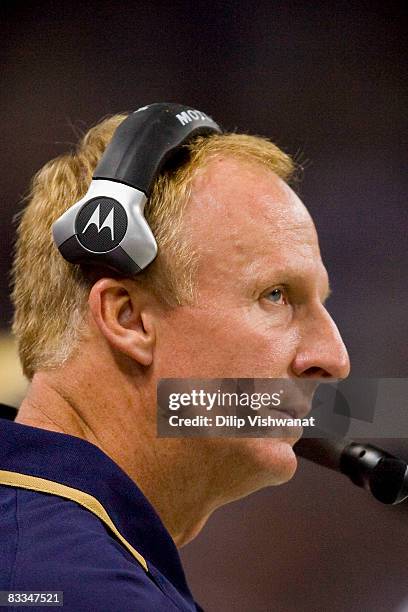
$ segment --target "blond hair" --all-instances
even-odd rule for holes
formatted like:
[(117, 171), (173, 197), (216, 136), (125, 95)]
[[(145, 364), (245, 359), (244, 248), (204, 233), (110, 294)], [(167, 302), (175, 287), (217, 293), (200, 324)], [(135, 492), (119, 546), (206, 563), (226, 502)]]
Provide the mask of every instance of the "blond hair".
[[(75, 351), (87, 329), (86, 318), (89, 292), (97, 276), (83, 266), (69, 264), (62, 257), (53, 243), (51, 226), (59, 216), (86, 193), (96, 166), (118, 125), (125, 119), (127, 115), (116, 115), (102, 121), (86, 133), (74, 151), (60, 156), (48, 162), (33, 178), (26, 206), (15, 218), (19, 221), (12, 273), (14, 315), (12, 329), (17, 341), (19, 355), (24, 375), (30, 380), (36, 371), (61, 366)], [(134, 279), (149, 289), (165, 304), (171, 307), (194, 301), (194, 278), (197, 262), (197, 256), (187, 238), (181, 231), (183, 212), (189, 198), (192, 179), (196, 171), (216, 155), (225, 154), (266, 166), (285, 180), (290, 179), (294, 169), (293, 161), (275, 145), (265, 138), (240, 134), (230, 133), (197, 138), (185, 148), (186, 158), (175, 168), (169, 168), (158, 177), (145, 210), (145, 215), (158, 244), (158, 256), (152, 264)]]

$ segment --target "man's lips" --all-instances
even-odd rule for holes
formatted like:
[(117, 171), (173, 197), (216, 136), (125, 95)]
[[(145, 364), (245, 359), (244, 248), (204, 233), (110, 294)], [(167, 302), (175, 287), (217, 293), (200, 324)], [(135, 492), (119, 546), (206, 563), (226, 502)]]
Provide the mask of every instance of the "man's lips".
[(310, 405), (306, 406), (304, 405), (296, 407), (278, 409), (277, 411), (281, 412), (292, 418), (303, 418), (307, 416), (310, 412), (312, 408), (312, 402), (310, 402)]
[(300, 380), (292, 378), (288, 378), (281, 382), (283, 391), (281, 391), (281, 405), (274, 408), (279, 412), (286, 414), (290, 418), (297, 419), (306, 417), (311, 411), (313, 407), (313, 400), (316, 390), (321, 383), (321, 379)]

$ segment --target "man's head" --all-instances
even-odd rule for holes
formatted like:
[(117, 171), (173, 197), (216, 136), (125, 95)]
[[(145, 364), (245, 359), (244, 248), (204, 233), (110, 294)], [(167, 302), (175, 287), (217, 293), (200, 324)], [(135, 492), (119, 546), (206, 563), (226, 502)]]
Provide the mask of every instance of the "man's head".
[[(122, 118), (112, 118), (89, 133), (77, 154), (50, 163), (35, 179), (31, 202), (21, 221), (14, 272), (15, 278), (14, 299), (16, 310), (14, 326), (26, 375), (44, 374), (76, 405), (88, 419), (117, 422), (126, 435), (127, 456), (136, 456), (136, 444), (146, 444), (152, 461), (184, 476), (185, 482), (199, 472), (212, 492), (207, 510), (266, 485), (284, 482), (293, 475), (296, 465), (292, 438), (213, 440), (157, 440), (155, 431), (156, 387), (158, 379), (168, 377), (232, 378), (239, 377), (346, 377), (349, 370), (348, 356), (337, 329), (323, 305), (329, 290), (326, 270), (322, 264), (315, 227), (305, 207), (286, 182), (294, 167), (289, 158), (266, 139), (235, 134), (201, 137), (189, 146), (189, 158), (177, 169), (170, 169), (158, 180), (145, 213), (159, 246), (159, 258), (139, 277), (132, 279), (116, 278), (100, 271), (95, 276), (63, 261), (51, 240), (51, 223), (86, 191), (93, 170), (114, 128)], [(84, 397), (93, 404), (87, 416)]]
[[(17, 340), (24, 373), (31, 380), (35, 371), (62, 365), (75, 349), (81, 336), (86, 332), (83, 322), (86, 317), (89, 290), (97, 277), (107, 274), (106, 270), (67, 264), (58, 253), (52, 240), (50, 228), (55, 220), (87, 191), (95, 168), (118, 126), (124, 121), (126, 115), (116, 115), (101, 122), (85, 134), (74, 151), (50, 161), (35, 175), (27, 198), (28, 204), (16, 217), (19, 222), (17, 233), (18, 237), (13, 269), (14, 290), (12, 296), (15, 308), (13, 327)], [(238, 134), (225, 134), (204, 138), (197, 138), (185, 151), (189, 159), (162, 174), (157, 181), (145, 209), (145, 215), (159, 245), (159, 256), (146, 270), (134, 279), (140, 285), (147, 287), (169, 306), (191, 303), (194, 299), (197, 256), (186, 232), (182, 233), (183, 214), (188, 202), (195, 173), (203, 168), (212, 157), (225, 154), (265, 165), (286, 180), (293, 174), (294, 166), (289, 157), (266, 139)]]

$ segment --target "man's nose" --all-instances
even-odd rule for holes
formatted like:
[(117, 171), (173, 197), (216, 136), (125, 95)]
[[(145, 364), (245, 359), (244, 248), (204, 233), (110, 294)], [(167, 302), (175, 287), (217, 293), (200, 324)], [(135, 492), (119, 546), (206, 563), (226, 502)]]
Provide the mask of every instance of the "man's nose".
[(296, 355), (291, 365), (294, 375), (311, 378), (328, 377), (341, 379), (347, 377), (350, 372), (350, 363), (349, 356), (338, 329), (332, 318), (322, 304), (318, 304), (304, 316), (299, 326), (300, 340)]

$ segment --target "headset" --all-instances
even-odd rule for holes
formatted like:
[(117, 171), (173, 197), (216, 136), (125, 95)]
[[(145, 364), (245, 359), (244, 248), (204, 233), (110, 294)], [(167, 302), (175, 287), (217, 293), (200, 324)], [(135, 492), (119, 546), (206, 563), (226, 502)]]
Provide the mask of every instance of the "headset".
[(167, 162), (175, 157), (181, 148), (197, 136), (223, 132), (220, 127), (207, 114), (184, 105), (171, 103), (155, 103), (140, 108), (132, 113), (119, 125), (94, 172), (90, 186), (84, 197), (70, 207), (52, 226), (53, 239), (62, 256), (69, 262), (76, 264), (100, 264), (127, 276), (136, 275), (148, 266), (157, 255), (157, 243), (144, 216), (144, 209), (156, 179)]

